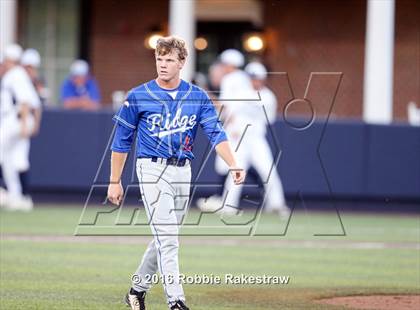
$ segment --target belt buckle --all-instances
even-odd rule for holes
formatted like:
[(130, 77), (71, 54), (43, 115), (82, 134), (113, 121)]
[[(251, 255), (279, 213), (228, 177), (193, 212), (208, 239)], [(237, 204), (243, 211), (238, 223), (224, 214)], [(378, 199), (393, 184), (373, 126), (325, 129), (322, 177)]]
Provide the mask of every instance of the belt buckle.
[(164, 159), (164, 158), (151, 157), (151, 161), (154, 162), (167, 165), (171, 165), (180, 167), (185, 166), (187, 159), (180, 159), (173, 157)]
[(179, 167), (181, 167), (185, 165), (185, 159), (180, 159), (173, 157), (172, 158), (168, 158), (167, 161), (167, 165), (171, 165)]

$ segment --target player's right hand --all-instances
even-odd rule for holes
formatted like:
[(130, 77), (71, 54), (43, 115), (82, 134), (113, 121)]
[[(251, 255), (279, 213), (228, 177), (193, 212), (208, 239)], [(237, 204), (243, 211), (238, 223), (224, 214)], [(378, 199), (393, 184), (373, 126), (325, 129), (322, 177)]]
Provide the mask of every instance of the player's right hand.
[(124, 191), (121, 182), (117, 182), (119, 183), (110, 183), (108, 187), (107, 198), (110, 202), (116, 205), (120, 205), (122, 201), (124, 193)]

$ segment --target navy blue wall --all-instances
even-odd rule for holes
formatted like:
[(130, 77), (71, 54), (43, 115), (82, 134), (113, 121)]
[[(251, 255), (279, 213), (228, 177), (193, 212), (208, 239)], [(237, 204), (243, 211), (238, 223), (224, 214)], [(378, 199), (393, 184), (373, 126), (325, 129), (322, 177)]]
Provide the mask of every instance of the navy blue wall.
[[(268, 136), (275, 158), (279, 159), (277, 167), (280, 173), (287, 195), (294, 195), (298, 192), (307, 197), (330, 197), (330, 193), (336, 198), (375, 198), (420, 199), (420, 129), (406, 125), (376, 126), (352, 121), (330, 121), (325, 127), (325, 120), (319, 120), (305, 130), (299, 131), (292, 128), (282, 121), (276, 122)], [(90, 112), (49, 110), (44, 113), (40, 135), (33, 140), (31, 155), (31, 187), (35, 190), (89, 190), (92, 184), (105, 185), (109, 176), (109, 145), (113, 130), (112, 111)], [(210, 194), (215, 190), (211, 185), (220, 186), (220, 179), (214, 171), (214, 152), (210, 152), (207, 140), (199, 130), (194, 149), (196, 157), (193, 164), (193, 179), (199, 186), (199, 194), (206, 195)], [(133, 169), (134, 159), (131, 155), (124, 176), (125, 184), (137, 182)]]

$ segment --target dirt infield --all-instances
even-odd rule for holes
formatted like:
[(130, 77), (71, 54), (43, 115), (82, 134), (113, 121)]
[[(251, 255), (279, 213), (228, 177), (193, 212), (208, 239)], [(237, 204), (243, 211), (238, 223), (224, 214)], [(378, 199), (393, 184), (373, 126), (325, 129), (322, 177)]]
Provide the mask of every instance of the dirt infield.
[(420, 309), (420, 295), (373, 295), (371, 296), (357, 296), (337, 297), (319, 300), (320, 303), (339, 306), (344, 306), (355, 309), (364, 309), (387, 310), (415, 310)]

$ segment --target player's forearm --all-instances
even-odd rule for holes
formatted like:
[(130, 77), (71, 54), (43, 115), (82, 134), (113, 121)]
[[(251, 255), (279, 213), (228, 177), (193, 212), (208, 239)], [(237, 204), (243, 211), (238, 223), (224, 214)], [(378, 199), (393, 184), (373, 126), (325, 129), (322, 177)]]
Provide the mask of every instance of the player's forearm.
[(65, 99), (63, 103), (63, 107), (67, 109), (80, 109), (93, 110), (97, 108), (97, 104), (93, 101), (88, 98), (82, 97), (72, 97), (72, 98)]
[(115, 152), (113, 151), (111, 155), (111, 168), (110, 183), (118, 183), (120, 182), (122, 173), (128, 153), (123, 153)]
[(229, 167), (234, 167), (238, 164), (236, 164), (236, 160), (232, 150), (229, 142), (228, 141), (224, 141), (216, 145), (215, 149), (217, 153), (226, 163)]
[(64, 100), (63, 105), (63, 107), (66, 109), (74, 109), (81, 108), (81, 101), (79, 99), (75, 98), (71, 98)]
[(40, 124), (41, 124), (42, 114), (42, 109), (40, 108), (36, 108), (34, 111), (35, 128), (34, 131), (36, 134), (39, 130)]
[(92, 100), (89, 98), (84, 98), (83, 101), (83, 105), (82, 107), (86, 110), (98, 110), (99, 108), (99, 103), (96, 101)]
[(28, 130), (27, 126), (27, 122), (28, 116), (30, 112), (29, 105), (25, 103), (21, 103), (23, 104), (20, 104), (19, 112), (19, 116), (21, 127), (21, 132), (25, 135), (27, 134), (27, 130)]

